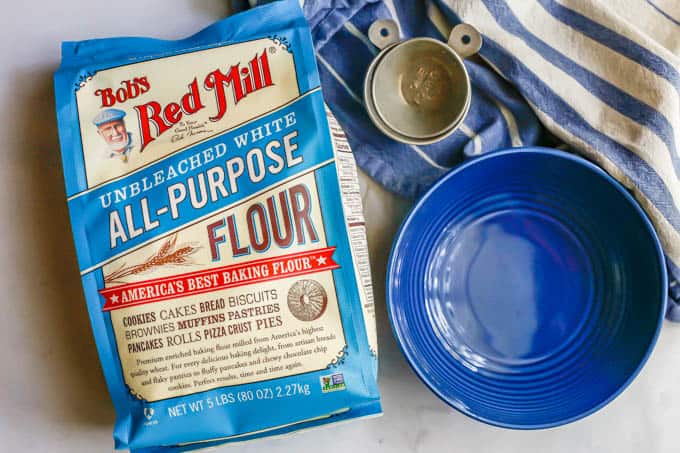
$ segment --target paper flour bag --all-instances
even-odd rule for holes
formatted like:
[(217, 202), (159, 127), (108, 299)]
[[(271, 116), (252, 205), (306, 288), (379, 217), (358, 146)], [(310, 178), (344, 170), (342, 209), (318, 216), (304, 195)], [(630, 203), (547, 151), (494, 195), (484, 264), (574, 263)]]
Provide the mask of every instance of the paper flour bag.
[(380, 413), (375, 327), (362, 213), (354, 162), (339, 127), (329, 128), (309, 31), (296, 1), (276, 2), (226, 19), (185, 40), (169, 41), (140, 38), (122, 38), (63, 43), (62, 65), (55, 77), (58, 120), (69, 209), (83, 287), (102, 366), (117, 413), (114, 435), (116, 448), (138, 451), (183, 451), (229, 441), (244, 440)]

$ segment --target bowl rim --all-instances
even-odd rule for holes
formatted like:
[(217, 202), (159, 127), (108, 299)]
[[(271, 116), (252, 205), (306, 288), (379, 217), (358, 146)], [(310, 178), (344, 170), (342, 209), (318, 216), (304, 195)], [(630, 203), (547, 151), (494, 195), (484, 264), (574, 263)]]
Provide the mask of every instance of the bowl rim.
[[(565, 151), (545, 147), (530, 146), (493, 151), (471, 159), (443, 175), (417, 200), (404, 219), (396, 234), (387, 263), (385, 295), (389, 322), (397, 344), (407, 363), (423, 384), (446, 404), (464, 415), (492, 426), (520, 430), (533, 430), (553, 428), (571, 423), (589, 416), (598, 411), (610, 403), (626, 390), (639, 374), (647, 362), (658, 340), (662, 328), (667, 306), (667, 294), (668, 278), (665, 257), (657, 232), (646, 213), (624, 186), (598, 166), (582, 157)], [(392, 285), (396, 254), (400, 246), (406, 230), (419, 210), (432, 193), (462, 171), (483, 161), (520, 153), (524, 154), (547, 155), (572, 161), (592, 171), (595, 175), (603, 178), (621, 194), (642, 219), (645, 226), (649, 232), (657, 254), (659, 267), (661, 271), (661, 289), (662, 298), (657, 319), (656, 328), (647, 349), (635, 369), (613, 393), (596, 405), (576, 415), (549, 423), (527, 424), (508, 423), (480, 416), (467, 408), (452, 404), (430, 381), (420, 368), (416, 366), (412, 354), (405, 349), (402, 333), (398, 330), (392, 302)]]

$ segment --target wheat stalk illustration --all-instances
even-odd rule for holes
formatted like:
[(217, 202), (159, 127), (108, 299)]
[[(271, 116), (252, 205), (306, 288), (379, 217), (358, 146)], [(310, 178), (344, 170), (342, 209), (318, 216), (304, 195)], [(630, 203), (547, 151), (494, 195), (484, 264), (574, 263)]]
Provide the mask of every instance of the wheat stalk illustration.
[(125, 283), (120, 280), (131, 275), (141, 274), (157, 267), (168, 265), (181, 266), (193, 263), (190, 257), (201, 248), (190, 243), (186, 243), (176, 246), (177, 236), (177, 232), (166, 240), (161, 246), (156, 253), (151, 255), (143, 262), (137, 265), (127, 266), (124, 261), (119, 268), (104, 277), (105, 284), (120, 283)]

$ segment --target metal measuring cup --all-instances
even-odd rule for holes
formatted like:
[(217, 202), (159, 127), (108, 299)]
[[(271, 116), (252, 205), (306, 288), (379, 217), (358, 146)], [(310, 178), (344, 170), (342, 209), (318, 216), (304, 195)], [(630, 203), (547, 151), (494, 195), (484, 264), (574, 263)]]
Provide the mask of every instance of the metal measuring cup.
[(482, 37), (475, 28), (467, 24), (460, 24), (453, 28), (446, 43), (431, 38), (421, 37), (400, 41), (398, 24), (391, 20), (377, 20), (370, 26), (368, 35), (371, 42), (381, 50), (368, 68), (364, 88), (364, 99), (368, 114), (375, 125), (388, 136), (400, 142), (419, 145), (429, 144), (442, 140), (454, 132), (464, 120), (470, 107), (471, 97), (470, 80), (462, 60), (477, 53), (482, 46)]

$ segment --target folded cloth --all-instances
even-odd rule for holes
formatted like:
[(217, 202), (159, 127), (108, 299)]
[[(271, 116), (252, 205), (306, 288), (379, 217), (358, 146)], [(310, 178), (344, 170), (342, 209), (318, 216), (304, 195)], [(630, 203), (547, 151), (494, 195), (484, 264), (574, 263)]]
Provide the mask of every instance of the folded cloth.
[[(346, 131), (361, 169), (392, 191), (405, 197), (417, 197), (445, 172), (471, 156), (503, 148), (538, 144), (552, 146), (562, 144), (597, 164), (629, 189), (655, 225), (666, 255), (669, 274), (668, 318), (680, 322), (680, 85), (680, 2), (673, 0), (433, 0), (307, 0), (302, 6), (311, 25), (326, 100)], [(411, 146), (392, 141), (374, 127), (363, 106), (363, 81), (368, 65), (377, 52), (366, 36), (369, 25), (378, 18), (391, 18), (399, 24), (403, 38), (426, 36), (444, 39), (453, 25), (463, 22), (473, 25), (485, 38), (479, 54), (483, 61), (465, 60), (473, 88), (471, 111), (460, 128), (446, 140), (429, 146)], [(234, 0), (235, 9), (253, 6), (258, 0)]]

